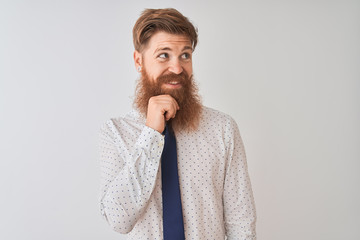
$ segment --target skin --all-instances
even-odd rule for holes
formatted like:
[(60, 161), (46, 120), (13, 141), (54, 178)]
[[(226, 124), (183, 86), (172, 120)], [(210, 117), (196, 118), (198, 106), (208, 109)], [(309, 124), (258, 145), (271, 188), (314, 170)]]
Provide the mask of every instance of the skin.
[[(149, 76), (151, 81), (156, 82), (157, 77), (171, 73), (179, 74), (185, 71), (190, 77), (192, 74), (192, 51), (193, 53), (191, 42), (187, 36), (171, 34), (161, 31), (154, 34), (150, 39), (146, 48), (141, 53), (135, 50), (134, 55), (134, 59), (136, 70), (139, 67), (145, 67)], [(169, 95), (159, 95), (159, 96), (150, 97), (147, 111), (146, 126), (147, 126), (161, 133), (164, 131), (166, 121), (176, 116), (176, 112), (179, 110), (179, 106), (175, 99)], [(177, 82), (172, 84), (163, 84), (162, 88), (180, 88), (183, 86)]]

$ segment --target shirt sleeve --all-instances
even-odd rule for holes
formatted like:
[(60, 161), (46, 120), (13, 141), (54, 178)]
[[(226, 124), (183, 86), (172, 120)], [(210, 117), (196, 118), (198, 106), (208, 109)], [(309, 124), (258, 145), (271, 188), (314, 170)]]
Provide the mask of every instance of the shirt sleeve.
[(256, 232), (255, 228), (256, 222), (256, 213), (254, 200), (248, 170), (244, 146), (236, 123), (232, 118), (228, 125), (227, 133), (224, 135), (228, 137), (228, 159), (225, 179), (223, 200), (224, 204), (224, 211), (225, 225), (227, 240), (256, 240)]
[(135, 137), (133, 136), (121, 136), (111, 120), (101, 127), (99, 135), (99, 152), (101, 173), (100, 202), (100, 211), (113, 230), (124, 234), (130, 232), (144, 212), (154, 189), (155, 184), (164, 143), (164, 136), (155, 130), (144, 125), (144, 126), (132, 149), (124, 149), (124, 143), (121, 139), (125, 137)]

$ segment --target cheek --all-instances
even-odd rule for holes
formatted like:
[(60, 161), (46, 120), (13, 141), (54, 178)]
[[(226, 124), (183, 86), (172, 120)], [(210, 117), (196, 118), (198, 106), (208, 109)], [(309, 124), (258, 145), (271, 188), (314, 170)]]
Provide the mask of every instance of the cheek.
[(190, 65), (187, 65), (183, 67), (184, 69), (188, 74), (190, 77), (192, 74), (192, 70), (193, 72), (192, 68), (192, 64), (188, 64)]
[(163, 69), (155, 68), (153, 68), (152, 71), (152, 79), (154, 79), (154, 80), (163, 75), (164, 71)]
[(163, 70), (162, 70), (161, 66), (158, 66), (160, 65), (153, 62), (146, 62), (145, 65), (147, 74), (148, 74), (151, 79), (155, 79), (161, 75)]

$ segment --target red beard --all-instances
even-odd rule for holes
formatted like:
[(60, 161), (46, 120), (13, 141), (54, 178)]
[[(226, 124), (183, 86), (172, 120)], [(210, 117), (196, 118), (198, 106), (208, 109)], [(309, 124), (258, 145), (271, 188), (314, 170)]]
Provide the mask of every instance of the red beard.
[[(168, 94), (176, 100), (180, 108), (176, 113), (176, 117), (168, 121), (168, 125), (169, 123), (175, 131), (185, 130), (190, 132), (196, 130), (198, 127), (200, 119), (202, 107), (200, 96), (198, 94), (198, 89), (192, 77), (189, 77), (185, 71), (179, 74), (175, 74), (173, 73), (160, 76), (155, 81), (151, 81), (145, 69), (143, 68), (141, 75), (136, 87), (136, 94), (134, 104), (139, 111), (146, 116), (149, 99), (154, 96)], [(182, 87), (175, 89), (163, 88), (164, 83), (169, 83), (173, 81), (176, 81), (180, 83)]]

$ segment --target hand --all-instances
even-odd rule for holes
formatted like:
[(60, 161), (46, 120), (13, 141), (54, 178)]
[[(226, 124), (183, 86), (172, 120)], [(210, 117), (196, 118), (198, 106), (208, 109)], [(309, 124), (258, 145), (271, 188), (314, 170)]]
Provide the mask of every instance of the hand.
[(164, 131), (165, 127), (165, 123), (170, 119), (175, 117), (176, 113), (179, 109), (179, 106), (175, 99), (169, 95), (158, 95), (160, 96), (155, 96), (150, 98), (149, 100), (147, 112), (146, 126), (147, 126), (161, 133)]

